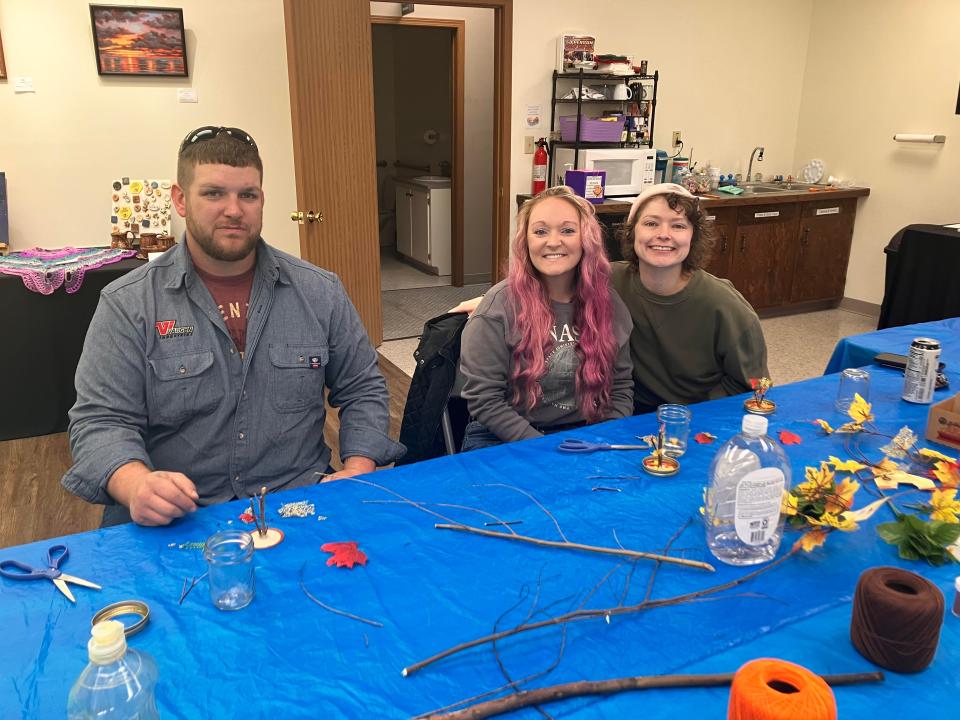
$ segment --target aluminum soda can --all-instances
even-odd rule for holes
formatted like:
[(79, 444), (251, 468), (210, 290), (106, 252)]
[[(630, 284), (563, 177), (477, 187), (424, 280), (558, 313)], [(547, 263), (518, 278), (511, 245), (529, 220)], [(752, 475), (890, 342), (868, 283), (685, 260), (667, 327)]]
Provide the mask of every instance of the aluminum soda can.
[(924, 404), (928, 404), (932, 402), (941, 351), (941, 346), (938, 340), (930, 338), (916, 338), (912, 342), (909, 350), (907, 364), (905, 370), (905, 380), (902, 398), (909, 402)]

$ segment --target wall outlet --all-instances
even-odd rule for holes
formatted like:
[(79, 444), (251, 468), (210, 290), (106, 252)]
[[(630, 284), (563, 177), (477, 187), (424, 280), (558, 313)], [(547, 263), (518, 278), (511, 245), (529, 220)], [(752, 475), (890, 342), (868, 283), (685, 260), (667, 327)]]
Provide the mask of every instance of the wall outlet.
[(672, 136), (672, 147), (678, 147), (681, 145), (682, 141), (681, 135), (681, 131), (673, 131)]
[(524, 137), (524, 154), (533, 154), (535, 151), (535, 139), (533, 135), (529, 135)]

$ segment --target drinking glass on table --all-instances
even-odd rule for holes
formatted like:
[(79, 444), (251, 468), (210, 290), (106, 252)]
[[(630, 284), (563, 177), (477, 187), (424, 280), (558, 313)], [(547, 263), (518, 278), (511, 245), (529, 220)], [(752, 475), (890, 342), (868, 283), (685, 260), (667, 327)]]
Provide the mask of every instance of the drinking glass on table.
[(840, 381), (835, 406), (838, 412), (846, 414), (854, 400), (857, 393), (866, 401), (869, 401), (869, 392), (870, 376), (868, 371), (858, 368), (847, 368), (840, 373)]
[(658, 423), (664, 426), (664, 453), (673, 457), (680, 457), (685, 453), (688, 443), (692, 413), (688, 407), (678, 404), (663, 404), (658, 407), (657, 414)]

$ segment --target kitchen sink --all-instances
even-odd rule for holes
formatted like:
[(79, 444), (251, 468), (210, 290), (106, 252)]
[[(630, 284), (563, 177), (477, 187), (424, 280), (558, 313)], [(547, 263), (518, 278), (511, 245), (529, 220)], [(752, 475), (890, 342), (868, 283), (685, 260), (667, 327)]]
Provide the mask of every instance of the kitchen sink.
[(755, 184), (753, 185), (744, 185), (744, 194), (762, 194), (784, 192), (788, 192), (792, 190), (790, 188), (779, 185), (773, 185)]

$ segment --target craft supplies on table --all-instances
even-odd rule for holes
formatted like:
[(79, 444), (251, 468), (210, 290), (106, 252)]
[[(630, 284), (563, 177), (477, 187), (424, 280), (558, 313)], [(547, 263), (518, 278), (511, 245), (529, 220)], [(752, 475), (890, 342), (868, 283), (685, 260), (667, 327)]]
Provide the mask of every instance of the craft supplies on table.
[(47, 567), (41, 568), (34, 567), (20, 561), (7, 559), (0, 562), (0, 576), (17, 581), (49, 579), (66, 598), (75, 604), (76, 600), (66, 583), (78, 585), (92, 589), (101, 590), (101, 586), (81, 578), (63, 573), (59, 569), (60, 565), (69, 557), (69, 548), (63, 544), (57, 544), (49, 547), (47, 554)]

